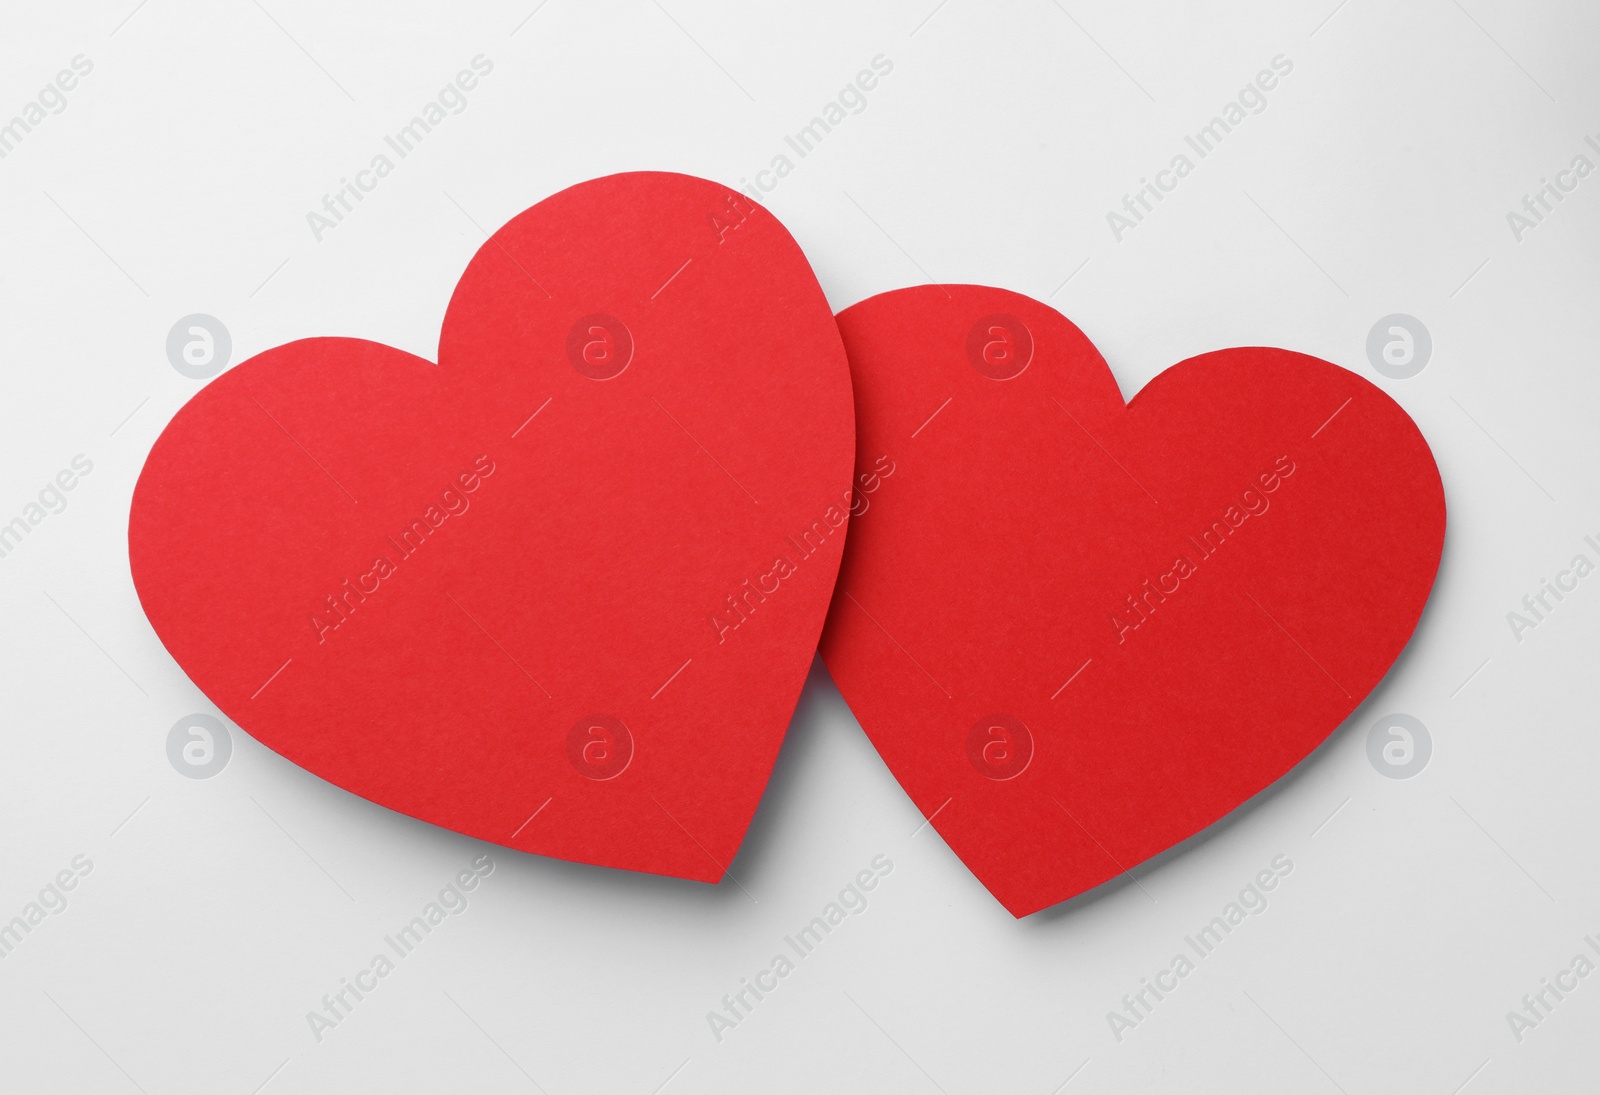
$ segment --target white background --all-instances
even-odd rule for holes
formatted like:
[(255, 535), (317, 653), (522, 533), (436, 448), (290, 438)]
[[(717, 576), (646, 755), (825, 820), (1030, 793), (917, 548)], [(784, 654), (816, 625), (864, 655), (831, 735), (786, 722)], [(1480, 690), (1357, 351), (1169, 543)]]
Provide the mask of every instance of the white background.
[[(1505, 1016), (1600, 934), (1596, 711), (1600, 577), (1592, 577), (1518, 643), (1505, 617), (1597, 534), (1600, 177), (1589, 178), (1519, 243), (1505, 214), (1581, 151), (1600, 126), (1600, 8), (1574, 0), (1122, 3), (1070, 0), (745, 4), (500, 0), (491, 4), (111, 1), (8, 7), (0, 40), (0, 122), (81, 52), (94, 72), (0, 163), (0, 521), (12, 519), (76, 453), (95, 469), (0, 567), (0, 921), (15, 915), (77, 854), (94, 863), (70, 900), (0, 963), (0, 1089), (284, 1094), (297, 1091), (800, 1092), (1523, 1092), (1594, 1087), (1600, 977), (1588, 979), (1518, 1043)], [(450, 289), (487, 229), (570, 183), (623, 169), (672, 168), (740, 185), (880, 53), (894, 72), (764, 200), (799, 238), (834, 306), (924, 280), (991, 282), (1048, 300), (1096, 339), (1128, 395), (1173, 361), (1230, 344), (1273, 343), (1332, 359), (1381, 384), (1422, 426), (1443, 472), (1451, 521), (1438, 583), (1415, 641), (1371, 700), (1292, 776), (1216, 829), (1089, 898), (1014, 922), (921, 822), (820, 669), (814, 672), (731, 882), (715, 887), (552, 862), (490, 847), (395, 815), (321, 783), (234, 731), (231, 764), (207, 781), (176, 772), (164, 745), (175, 719), (212, 708), (161, 648), (132, 593), (124, 541), (128, 500), (145, 452), (198, 386), (168, 364), (164, 339), (179, 316), (210, 312), (232, 330), (235, 361), (293, 337), (367, 336), (431, 358)], [(471, 900), (319, 1043), (305, 1019), (458, 871), (487, 849), (497, 865)], [(470, 99), (320, 244), (304, 218), (480, 52), (495, 66)], [(895, 865), (871, 899), (719, 1044), (705, 1017), (879, 853)], [(1105, 1019), (1277, 854), (1295, 864), (1270, 901), (1119, 1043)], [(1295, 70), (1147, 220), (1117, 243), (1105, 217), (1279, 53)], [(1366, 360), (1367, 330), (1393, 311), (1416, 315), (1433, 334), (1433, 360), (1412, 380), (1385, 380)], [(1431, 730), (1433, 758), (1414, 779), (1385, 779), (1366, 758), (1367, 728), (1390, 711), (1413, 714)]]

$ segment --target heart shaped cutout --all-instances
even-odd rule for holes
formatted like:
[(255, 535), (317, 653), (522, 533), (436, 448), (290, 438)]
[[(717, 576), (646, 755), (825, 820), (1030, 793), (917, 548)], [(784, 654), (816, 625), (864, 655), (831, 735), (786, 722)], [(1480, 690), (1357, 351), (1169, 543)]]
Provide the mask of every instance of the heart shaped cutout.
[(757, 805), (811, 661), (838, 569), (849, 508), (853, 428), (848, 369), (830, 309), (801, 250), (772, 214), (723, 186), (678, 174), (632, 173), (582, 183), (540, 202), (492, 235), (463, 273), (444, 319), (438, 365), (376, 343), (326, 337), (291, 343), (244, 361), (193, 396), (156, 440), (135, 489), (128, 533), (135, 589), (158, 636), (195, 683), (244, 730), (314, 774), (374, 802), (477, 838), (564, 859), (716, 882), (726, 871)]
[(1166, 369), (1125, 405), (1105, 361), (1078, 328), (1044, 304), (1014, 293), (980, 286), (928, 286), (879, 294), (838, 316), (856, 387), (858, 486), (868, 504), (855, 520), (821, 649), (830, 674), (890, 769), (948, 844), (1007, 909), (1019, 917), (1082, 893), (1202, 830), (1272, 783), (1319, 745), (1381, 680), (1412, 634), (1435, 578), (1446, 524), (1442, 484), (1428, 445), (1404, 410), (1371, 383), (1326, 361), (1280, 349), (1244, 348), (1207, 353)]

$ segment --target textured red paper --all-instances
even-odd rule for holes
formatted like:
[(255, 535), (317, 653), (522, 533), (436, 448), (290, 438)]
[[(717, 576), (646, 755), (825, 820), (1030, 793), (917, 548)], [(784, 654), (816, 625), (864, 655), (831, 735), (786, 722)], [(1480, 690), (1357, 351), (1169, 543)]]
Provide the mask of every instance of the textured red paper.
[(841, 692), (900, 783), (953, 849), (1009, 911), (1020, 917), (1085, 891), (1196, 833), (1269, 785), (1323, 741), (1382, 678), (1413, 632), (1437, 571), (1446, 520), (1442, 485), (1428, 446), (1405, 412), (1374, 385), (1325, 361), (1279, 349), (1241, 348), (1205, 354), (1166, 369), (1125, 406), (1104, 360), (1078, 328), (1040, 302), (996, 288), (953, 286), (906, 289), (869, 298), (838, 316), (855, 383), (858, 470), (893, 466), (853, 525), (821, 652)]
[(848, 370), (833, 316), (802, 252), (776, 218), (723, 186), (679, 175), (639, 172), (583, 183), (543, 201), (494, 233), (464, 272), (444, 320), (438, 365), (371, 342), (319, 337), (268, 350), (221, 376), (184, 405), (154, 445), (135, 490), (128, 534), (134, 584), (156, 633), (196, 684), (247, 732), (315, 774), (377, 803), (473, 836), (548, 856), (711, 881), (721, 879), (755, 810), (814, 652), (845, 540), (854, 434)]

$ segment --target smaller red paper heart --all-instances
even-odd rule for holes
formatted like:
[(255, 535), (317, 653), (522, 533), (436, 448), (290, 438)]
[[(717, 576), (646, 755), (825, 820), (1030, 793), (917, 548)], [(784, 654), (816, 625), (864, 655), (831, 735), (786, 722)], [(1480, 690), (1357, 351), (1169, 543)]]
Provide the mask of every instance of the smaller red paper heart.
[(128, 537), (133, 579), (150, 622), (179, 665), (222, 710), (265, 744), (333, 784), (415, 817), (510, 847), (582, 862), (716, 881), (734, 856), (766, 782), (811, 660), (836, 575), (849, 507), (852, 418), (847, 365), (831, 312), (800, 248), (770, 213), (714, 182), (663, 173), (631, 173), (580, 184), (542, 201), (493, 234), (464, 272), (445, 317), (437, 365), (373, 342), (319, 337), (268, 350), (219, 377), (181, 409), (152, 448), (134, 493)]
[(1168, 368), (1125, 405), (1105, 361), (1076, 326), (1040, 302), (996, 288), (947, 285), (891, 291), (851, 307), (838, 316), (855, 384), (859, 505), (821, 649), (839, 689), (891, 770), (954, 851), (1013, 915), (1025, 915), (1093, 888), (1203, 829), (1272, 783), (1322, 742), (1380, 681), (1412, 634), (1436, 575), (1446, 522), (1442, 485), (1428, 445), (1403, 409), (1371, 383), (1326, 361), (1276, 348), (1237, 348), (1205, 354)]

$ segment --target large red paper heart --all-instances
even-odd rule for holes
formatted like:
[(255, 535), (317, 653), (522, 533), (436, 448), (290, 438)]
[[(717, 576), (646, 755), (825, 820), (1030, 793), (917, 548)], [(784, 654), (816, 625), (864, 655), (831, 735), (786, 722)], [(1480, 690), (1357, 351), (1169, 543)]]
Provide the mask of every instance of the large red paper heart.
[(1079, 894), (1194, 834), (1272, 783), (1325, 739), (1377, 684), (1412, 634), (1436, 574), (1446, 520), (1442, 485), (1428, 446), (1406, 413), (1374, 385), (1325, 361), (1279, 349), (1245, 348), (1208, 353), (1166, 369), (1125, 406), (1105, 361), (1076, 326), (1040, 302), (995, 288), (954, 286), (910, 288), (867, 299), (838, 316), (856, 387), (858, 479), (867, 505), (854, 522), (821, 652), (843, 695), (900, 783), (956, 853), (1017, 917)]
[(775, 217), (724, 186), (679, 175), (637, 172), (579, 184), (536, 205), (495, 233), (466, 268), (445, 316), (437, 365), (375, 343), (322, 337), (270, 349), (222, 375), (180, 410), (153, 447), (135, 490), (128, 533), (133, 578), (150, 622), (178, 663), (221, 709), (261, 741), (324, 779), (390, 808), (480, 838), (548, 856), (711, 881), (721, 878), (754, 812), (809, 666), (836, 576), (850, 503), (853, 421), (847, 365), (832, 314), (801, 250)]

